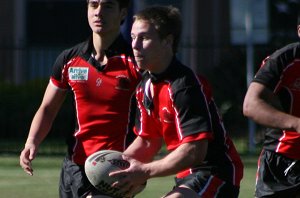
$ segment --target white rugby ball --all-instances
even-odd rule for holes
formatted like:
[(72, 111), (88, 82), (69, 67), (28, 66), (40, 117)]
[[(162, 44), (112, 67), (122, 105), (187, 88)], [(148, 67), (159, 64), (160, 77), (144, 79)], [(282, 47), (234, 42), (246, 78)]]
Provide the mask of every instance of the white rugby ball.
[[(120, 193), (118, 188), (115, 188), (111, 186), (116, 180), (115, 176), (110, 178), (109, 173), (114, 171), (127, 169), (130, 165), (130, 163), (122, 158), (122, 153), (118, 151), (110, 150), (102, 150), (97, 152), (96, 152), (91, 155), (86, 159), (85, 164), (85, 172), (88, 179), (93, 186), (101, 192), (106, 195), (111, 196), (115, 198), (124, 198), (125, 196), (124, 194)], [(143, 184), (134, 194), (134, 195), (142, 191), (146, 187)]]

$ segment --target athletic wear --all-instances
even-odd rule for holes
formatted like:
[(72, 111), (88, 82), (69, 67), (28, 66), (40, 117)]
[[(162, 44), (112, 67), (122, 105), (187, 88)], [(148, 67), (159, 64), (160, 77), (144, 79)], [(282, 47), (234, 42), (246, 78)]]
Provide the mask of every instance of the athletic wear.
[(58, 88), (63, 89), (71, 90), (74, 94), (76, 117), (76, 127), (71, 135), (75, 137), (75, 141), (68, 145), (69, 146), (70, 156), (75, 163), (83, 165), (87, 156), (102, 149), (109, 149), (123, 151), (127, 126), (129, 119), (129, 111), (130, 99), (140, 78), (135, 66), (130, 57), (130, 49), (126, 48), (125, 41), (120, 37), (106, 52), (108, 59), (106, 66), (99, 66), (92, 56), (92, 45), (91, 40), (80, 44), (70, 49), (63, 52), (58, 58), (54, 65), (54, 70), (51, 79), (51, 83)]
[(224, 181), (217, 177), (208, 169), (209, 170), (203, 170), (189, 175), (183, 178), (175, 178), (176, 186), (177, 187), (178, 187), (182, 185), (186, 186), (193, 190), (202, 198), (228, 198), (226, 197), (233, 198), (237, 198), (239, 194), (239, 187), (232, 184), (228, 182), (224, 182)]
[[(282, 110), (287, 113), (295, 116), (300, 117), (300, 43), (296, 42), (288, 45), (278, 50), (268, 57), (263, 61), (261, 67), (255, 76), (252, 82), (257, 82), (264, 85), (274, 92), (274, 94), (278, 96)], [(281, 190), (288, 188), (292, 190), (298, 190), (296, 189), (292, 189), (292, 186), (298, 186), (298, 181), (290, 181), (290, 184), (286, 184), (285, 179), (276, 180), (277, 184), (274, 184), (275, 181), (269, 180), (269, 175), (267, 172), (272, 171), (274, 175), (277, 175), (279, 171), (289, 166), (289, 163), (282, 167), (277, 164), (272, 164), (272, 167), (267, 167), (271, 162), (265, 160), (272, 160), (265, 156), (265, 152), (272, 153), (273, 160), (281, 159), (285, 158), (291, 161), (298, 160), (300, 159), (300, 134), (295, 131), (284, 130), (271, 128), (268, 128), (265, 134), (264, 149), (262, 157), (260, 161), (258, 173), (258, 183), (256, 187), (257, 196), (261, 197), (264, 195), (276, 193), (276, 195), (285, 192), (284, 196), (288, 196), (287, 192)], [(270, 187), (270, 185), (278, 186), (276, 187)]]
[(78, 165), (73, 162), (68, 158), (66, 157), (63, 162), (60, 178), (59, 185), (59, 196), (60, 198), (81, 197), (85, 197), (90, 194), (95, 195), (101, 195), (101, 193), (95, 188), (91, 185), (86, 176), (84, 170), (84, 166)]
[[(108, 59), (106, 65), (101, 65), (93, 57), (93, 47), (92, 38), (85, 42), (79, 44), (70, 49), (63, 51), (58, 57), (53, 68), (53, 73), (50, 80), (51, 84), (57, 88), (71, 91), (74, 97), (74, 103), (75, 125), (74, 130), (69, 133), (67, 138), (68, 148), (68, 153), (67, 158), (70, 162), (65, 162), (62, 171), (60, 186), (60, 190), (61, 197), (66, 197), (70, 192), (75, 197), (80, 197), (91, 192), (91, 187), (85, 175), (83, 166), (87, 157), (97, 151), (102, 150), (114, 150), (123, 151), (125, 148), (125, 143), (131, 143), (126, 137), (130, 119), (130, 102), (133, 97), (136, 86), (140, 80), (141, 76), (136, 67), (132, 61), (132, 51), (130, 45), (128, 45), (121, 35), (116, 40), (105, 52)], [(135, 138), (131, 134), (130, 138)], [(69, 177), (63, 178), (69, 175)]]
[[(257, 73), (253, 81), (264, 84), (265, 86), (274, 91), (275, 94), (279, 97), (281, 104), (282, 108), (285, 112), (295, 116), (300, 117), (300, 43), (293, 43), (275, 52), (264, 60), (261, 67)], [(300, 159), (300, 134), (294, 131), (283, 130), (277, 129), (268, 129), (266, 133), (265, 138), (264, 149), (271, 150), (280, 153), (288, 157), (295, 159)]]
[(203, 78), (199, 79), (192, 70), (181, 64), (175, 57), (172, 62), (165, 72), (159, 75), (146, 73), (142, 81), (137, 88), (136, 95), (140, 117), (136, 121), (135, 132), (140, 136), (144, 138), (153, 138), (160, 137), (164, 138), (168, 150), (172, 151), (182, 144), (185, 143), (208, 138), (209, 142), (208, 151), (203, 166), (192, 167), (177, 174), (177, 178), (183, 178), (192, 173), (208, 169), (216, 176), (224, 181), (236, 186), (239, 186), (243, 173), (243, 165), (238, 154), (226, 132), (214, 102), (211, 96), (210, 90), (207, 86), (203, 84)]
[(300, 196), (300, 161), (289, 158), (275, 152), (266, 150), (262, 150), (262, 152), (259, 158), (258, 164), (258, 168), (256, 182), (256, 197), (268, 197), (272, 198), (291, 197), (296, 197), (296, 195)]

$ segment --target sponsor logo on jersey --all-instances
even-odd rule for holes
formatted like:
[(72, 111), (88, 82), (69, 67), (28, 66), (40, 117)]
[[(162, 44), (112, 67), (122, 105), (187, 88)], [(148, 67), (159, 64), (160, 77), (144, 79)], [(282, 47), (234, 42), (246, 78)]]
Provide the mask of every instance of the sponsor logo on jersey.
[(88, 79), (88, 73), (89, 69), (86, 67), (70, 67), (68, 70), (69, 78), (70, 80), (77, 81), (87, 81)]
[(168, 123), (173, 123), (175, 119), (171, 112), (166, 108), (168, 107), (163, 107), (162, 110), (162, 118), (161, 118), (163, 122)]
[(102, 79), (101, 78), (97, 78), (96, 81), (96, 86), (99, 87), (102, 83)]

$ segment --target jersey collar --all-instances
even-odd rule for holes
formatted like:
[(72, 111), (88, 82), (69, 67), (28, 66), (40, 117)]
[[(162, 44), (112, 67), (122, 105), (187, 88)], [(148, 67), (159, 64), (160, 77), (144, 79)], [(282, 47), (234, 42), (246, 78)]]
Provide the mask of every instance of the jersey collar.
[[(111, 45), (105, 51), (107, 57), (110, 58), (110, 57), (122, 54), (126, 54), (132, 56), (133, 56), (133, 54), (131, 48), (129, 44), (124, 38), (122, 34), (119, 34), (119, 35)], [(89, 57), (91, 54), (93, 50), (93, 40), (91, 35), (86, 42), (86, 43), (83, 48), (82, 51), (84, 55)]]
[(174, 73), (174, 67), (178, 65), (179, 63), (179, 62), (175, 55), (172, 59), (172, 60), (170, 64), (165, 71), (159, 74), (150, 73), (149, 71), (149, 75), (151, 79), (151, 80), (153, 83), (157, 83), (162, 81), (166, 79), (173, 73)]

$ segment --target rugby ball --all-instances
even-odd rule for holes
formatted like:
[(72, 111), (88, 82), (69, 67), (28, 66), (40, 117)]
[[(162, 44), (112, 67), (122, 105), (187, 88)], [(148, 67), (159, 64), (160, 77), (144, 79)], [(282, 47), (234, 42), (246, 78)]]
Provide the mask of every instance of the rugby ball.
[[(124, 198), (125, 196), (124, 194), (120, 193), (118, 188), (115, 188), (111, 186), (116, 180), (117, 178), (109, 176), (109, 173), (114, 171), (127, 169), (130, 165), (130, 163), (122, 158), (122, 152), (111, 150), (102, 150), (97, 152), (96, 152), (91, 155), (86, 159), (85, 164), (85, 172), (88, 179), (93, 186), (105, 195), (111, 196), (115, 198)], [(143, 185), (133, 193), (134, 195), (142, 191), (146, 187)]]

